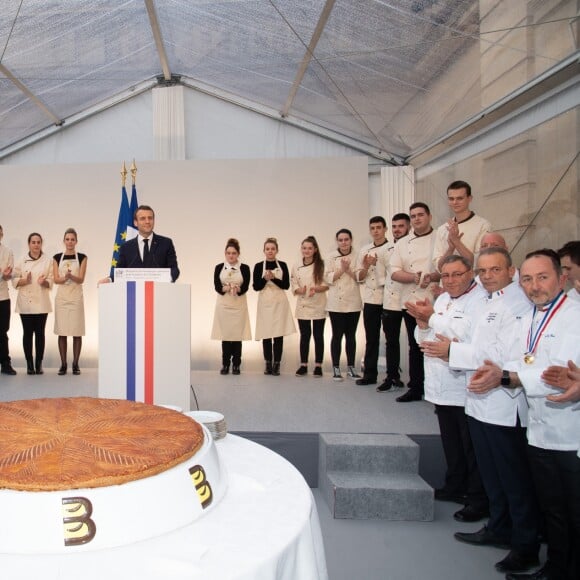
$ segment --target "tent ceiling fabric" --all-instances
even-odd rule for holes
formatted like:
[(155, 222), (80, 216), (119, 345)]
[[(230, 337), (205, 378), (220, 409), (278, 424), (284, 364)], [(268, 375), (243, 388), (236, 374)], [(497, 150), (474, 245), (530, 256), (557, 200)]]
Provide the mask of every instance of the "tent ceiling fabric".
[[(290, 117), (308, 122), (403, 159), (453, 129), (578, 50), (576, 1), (538, 0), (324, 0), (48, 0), (3, 0), (0, 15), (0, 155), (2, 150), (53, 124), (55, 117), (64, 121), (144, 81), (164, 75), (147, 5), (153, 6), (171, 74), (187, 78), (189, 86), (204, 85), (276, 111), (283, 111), (325, 5), (331, 9), (288, 111)], [(505, 75), (499, 84), (489, 67), (510, 59), (527, 61), (526, 74)], [(558, 33), (561, 42), (546, 41)]]

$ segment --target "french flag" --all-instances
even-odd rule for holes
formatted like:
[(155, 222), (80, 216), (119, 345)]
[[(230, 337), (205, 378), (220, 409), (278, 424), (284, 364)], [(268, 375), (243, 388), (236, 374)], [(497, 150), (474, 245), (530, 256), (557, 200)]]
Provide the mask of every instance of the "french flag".
[(140, 401), (150, 404), (154, 403), (155, 382), (154, 377), (155, 343), (154, 339), (155, 323), (155, 285), (150, 280), (140, 284), (130, 280), (127, 284), (126, 308), (126, 400)]

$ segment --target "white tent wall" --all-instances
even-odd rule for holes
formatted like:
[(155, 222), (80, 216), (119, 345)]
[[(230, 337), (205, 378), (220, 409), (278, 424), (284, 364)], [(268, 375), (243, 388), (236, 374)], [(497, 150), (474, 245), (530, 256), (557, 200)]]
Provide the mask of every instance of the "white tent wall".
[[(323, 255), (335, 247), (334, 234), (339, 227), (351, 227), (357, 246), (368, 240), (367, 157), (355, 157), (316, 159), (140, 162), (137, 180), (138, 202), (152, 205), (156, 211), (156, 231), (174, 238), (182, 274), (178, 282), (192, 284), (192, 366), (197, 369), (216, 368), (220, 365), (219, 342), (209, 340), (216, 293), (213, 288), (213, 268), (222, 258), (227, 237), (240, 239), (243, 261), (251, 266), (263, 258), (262, 249), (265, 237), (274, 235), (279, 239), (281, 259), (290, 265), (298, 260), (300, 241), (309, 234), (317, 236)], [(45, 252), (50, 256), (62, 250), (63, 231), (68, 227), (76, 227), (79, 237), (78, 250), (89, 255), (85, 292), (87, 335), (84, 341), (82, 364), (95, 367), (98, 354), (98, 307), (97, 280), (108, 274), (120, 199), (119, 161), (114, 163), (18, 165), (0, 167), (4, 244), (12, 249), (17, 259), (27, 251), (26, 238), (31, 231), (43, 234)], [(21, 326), (18, 315), (13, 314), (10, 333), (11, 354), (16, 365), (22, 367)], [(261, 368), (261, 344), (245, 343), (244, 367), (248, 370)], [(56, 338), (52, 336), (53, 314), (47, 322), (47, 348), (45, 367), (58, 366)], [(284, 363), (292, 372), (298, 360), (298, 337), (297, 333), (286, 340)], [(248, 295), (250, 315), (253, 327), (257, 295), (252, 289)], [(12, 288), (11, 293), (14, 308), (15, 292)], [(361, 334), (360, 348), (365, 344)]]
[[(183, 87), (186, 159), (269, 159), (361, 156), (360, 152), (341, 144), (284, 123), (199, 91)], [(106, 162), (120, 163), (124, 159), (135, 159), (139, 162), (155, 160), (155, 152), (152, 90), (148, 90), (71, 126), (64, 125), (60, 131), (0, 160), (1, 165), (58, 163), (56, 164)]]

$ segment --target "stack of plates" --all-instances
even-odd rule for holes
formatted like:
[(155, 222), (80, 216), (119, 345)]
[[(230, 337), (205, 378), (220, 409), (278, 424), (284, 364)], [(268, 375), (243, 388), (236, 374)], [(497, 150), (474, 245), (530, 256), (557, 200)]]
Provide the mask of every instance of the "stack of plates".
[(211, 434), (214, 440), (217, 440), (225, 437), (227, 433), (227, 428), (224, 416), (221, 413), (212, 411), (192, 411), (184, 413), (205, 426)]

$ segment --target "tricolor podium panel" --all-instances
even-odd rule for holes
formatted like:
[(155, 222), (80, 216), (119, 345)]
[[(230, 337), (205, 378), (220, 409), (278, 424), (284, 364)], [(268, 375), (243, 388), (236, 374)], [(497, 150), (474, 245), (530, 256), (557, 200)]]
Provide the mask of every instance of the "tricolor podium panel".
[(189, 411), (190, 401), (191, 298), (190, 285), (147, 281), (129, 281), (100, 285), (99, 292), (99, 361), (98, 396), (102, 398), (128, 399), (153, 404), (177, 406)]

